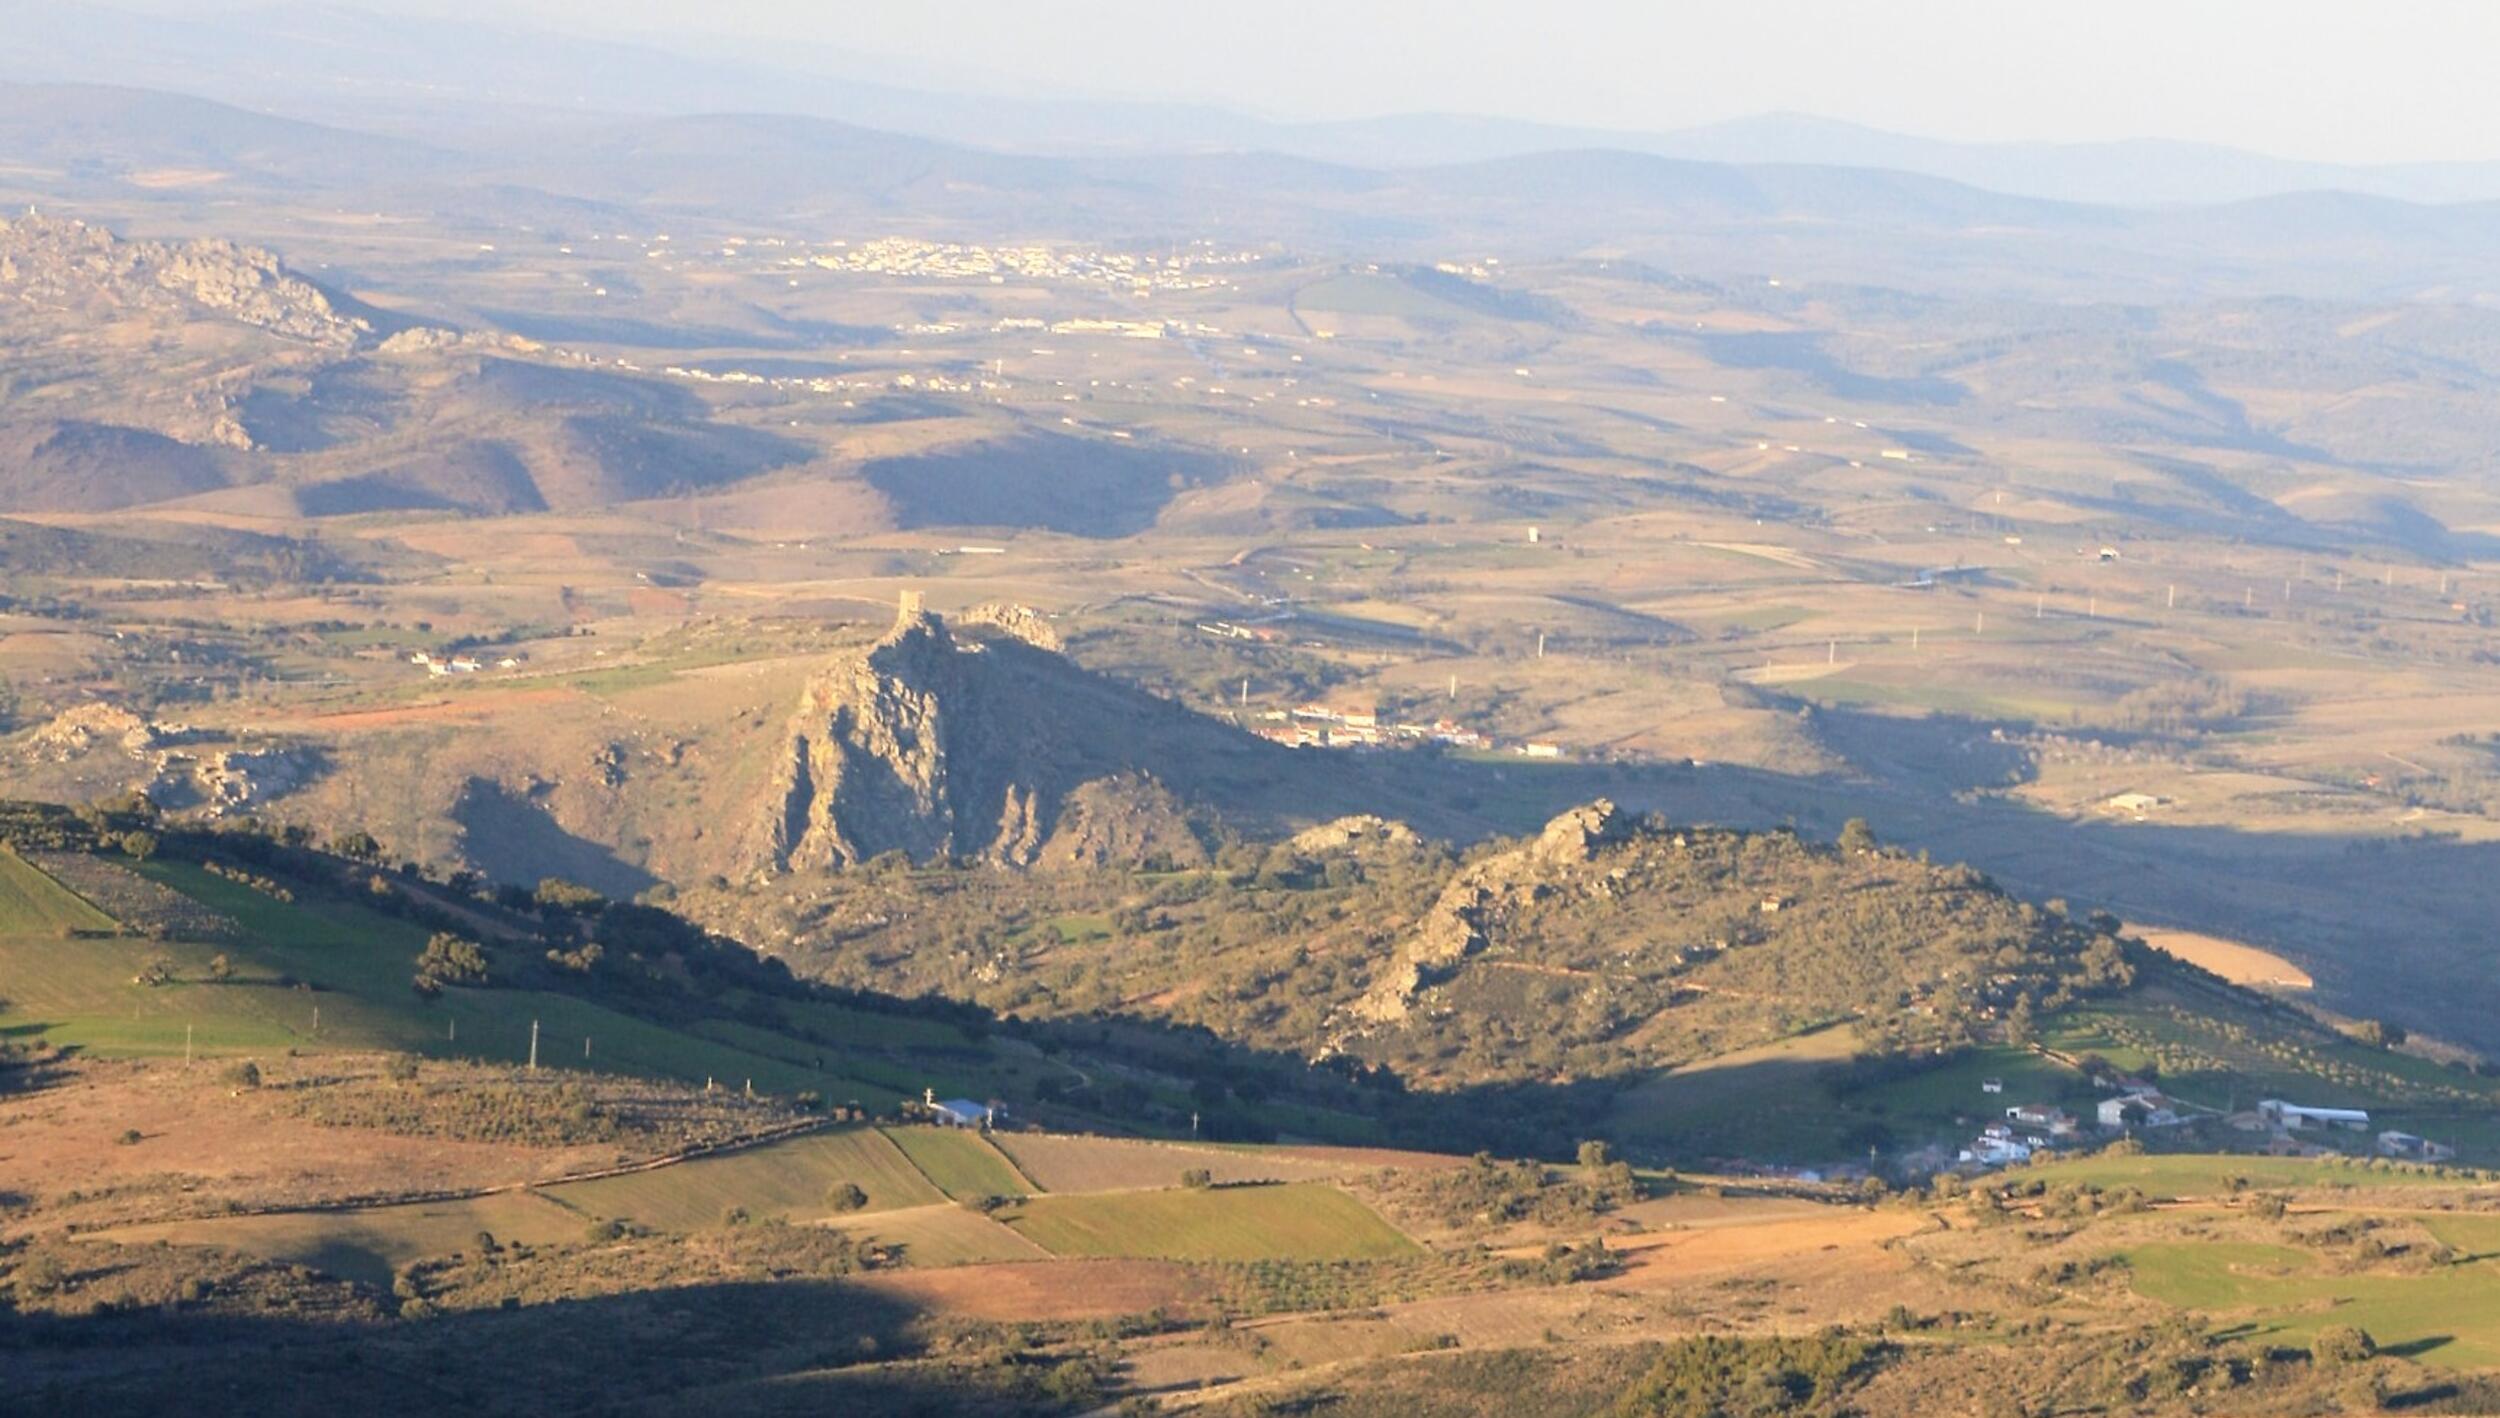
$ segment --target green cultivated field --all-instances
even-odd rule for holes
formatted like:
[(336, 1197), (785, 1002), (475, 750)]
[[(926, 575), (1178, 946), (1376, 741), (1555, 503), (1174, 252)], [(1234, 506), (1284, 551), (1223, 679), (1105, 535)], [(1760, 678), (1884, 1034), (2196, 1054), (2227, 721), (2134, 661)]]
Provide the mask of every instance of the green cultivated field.
[(7, 848), (0, 845), (0, 937), (31, 936), (58, 940), (66, 930), (115, 931), (117, 922)]
[(492, 1234), (498, 1242), (534, 1245), (576, 1241), (584, 1231), (581, 1217), (525, 1190), (451, 1202), (409, 1204), (333, 1213), (302, 1212), (152, 1224), (94, 1233), (92, 1238), (137, 1246), (162, 1241), (178, 1245), (213, 1246), (262, 1257), (302, 1264), (350, 1279), (387, 1287), (396, 1268), (415, 1260), (473, 1251), (480, 1233)]
[(1023, 1195), (1039, 1189), (994, 1146), (977, 1133), (959, 1129), (927, 1126), (888, 1129), (885, 1133), (929, 1181), (951, 1198)]
[(2190, 1242), (2145, 1245), (2124, 1253), (2138, 1293), (2183, 1308), (2245, 1316), (2251, 1335), (2304, 1342), (2329, 1325), (2357, 1325), (2382, 1346), (2442, 1367), (2477, 1368), (2500, 1364), (2500, 1268), (2487, 1261), (2441, 1268), (2418, 1274), (2336, 1273), (2316, 1253), (2296, 1248), (2252, 1243)]
[(1055, 1255), (1212, 1261), (1381, 1259), (1414, 1254), (1420, 1248), (1353, 1197), (1325, 1183), (1035, 1197), (1002, 1215), (1010, 1226)]
[(936, 1204), (944, 1198), (882, 1132), (865, 1127), (803, 1136), (716, 1157), (702, 1158), (649, 1171), (548, 1187), (544, 1195), (587, 1215), (674, 1231), (690, 1231), (719, 1223), (730, 1207), (744, 1208), (752, 1217), (812, 1220), (834, 1215), (826, 1195), (843, 1181), (857, 1184), (869, 1197), (868, 1211)]

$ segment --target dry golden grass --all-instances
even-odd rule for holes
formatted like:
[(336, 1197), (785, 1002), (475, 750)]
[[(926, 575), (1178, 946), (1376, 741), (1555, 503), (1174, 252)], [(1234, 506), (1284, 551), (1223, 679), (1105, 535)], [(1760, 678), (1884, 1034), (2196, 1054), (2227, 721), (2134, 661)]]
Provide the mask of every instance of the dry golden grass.
[(853, 1282), (863, 1288), (903, 1300), (913, 1307), (952, 1317), (998, 1322), (1089, 1320), (1161, 1310), (1177, 1315), (1195, 1313), (1207, 1299), (1204, 1285), (1186, 1266), (1164, 1261), (1083, 1259), (1036, 1261), (1014, 1260), (945, 1269), (909, 1269), (872, 1272)]
[(2193, 931), (2166, 929), (2139, 929), (2137, 934), (2149, 944), (2236, 984), (2260, 988), (2310, 989), (2315, 985), (2312, 977), (2291, 962), (2258, 947)]
[(1050, 1253), (1002, 1224), (953, 1203), (940, 1204), (834, 1219), (825, 1223), (848, 1232), (864, 1244), (901, 1248), (904, 1263), (918, 1268), (984, 1264), (988, 1262), (1050, 1260)]
[(1331, 1179), (1359, 1169), (1362, 1164), (1349, 1159), (1332, 1162), (1277, 1150), (1246, 1151), (1126, 1139), (1056, 1134), (997, 1134), (993, 1139), (1025, 1175), (1050, 1193), (1091, 1192), (1171, 1187), (1178, 1184), (1184, 1171), (1205, 1169), (1218, 1184)]

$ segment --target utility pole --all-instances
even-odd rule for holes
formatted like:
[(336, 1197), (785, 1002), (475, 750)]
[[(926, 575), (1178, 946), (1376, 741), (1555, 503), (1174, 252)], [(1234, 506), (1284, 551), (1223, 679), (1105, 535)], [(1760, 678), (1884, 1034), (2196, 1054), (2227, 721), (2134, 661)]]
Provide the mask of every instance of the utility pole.
[(2045, 598), (2044, 594), (2035, 596), (2035, 620), (2044, 619)]
[(193, 1060), (193, 1025), (186, 1022), (185, 1035), (185, 1050), (184, 1061), (186, 1069), (190, 1066)]
[(1920, 645), (1920, 629), (1917, 627), (1913, 627), (1913, 639), (1912, 643), (1914, 652), (1918, 650)]
[(1545, 657), (1546, 635), (1541, 630), (1538, 634), (1536, 657), (1541, 660)]
[(2168, 585), (2166, 596), (2166, 609), (2175, 609), (2175, 598), (2176, 590), (2175, 583)]
[(1448, 678), (1448, 698), (1450, 702), (1455, 702), (1457, 683), (1457, 676), (1453, 673)]
[(1240, 693), (1240, 704), (1246, 707), (1249, 692), (1250, 680), (1246, 676), (1242, 682)]
[(1975, 635), (1984, 635), (1984, 611), (1975, 613), (1974, 631)]
[(592, 1041), (591, 1037), (586, 1035), (584, 1041), (584, 1058), (587, 1062), (592, 1056)]
[(539, 1020), (533, 1019), (531, 1026), (528, 1060), (528, 1071), (535, 1072), (538, 1066)]
[(456, 1042), (456, 1018), (447, 1020), (447, 1042)]
[(1827, 665), (1836, 665), (1836, 638), (1827, 643)]

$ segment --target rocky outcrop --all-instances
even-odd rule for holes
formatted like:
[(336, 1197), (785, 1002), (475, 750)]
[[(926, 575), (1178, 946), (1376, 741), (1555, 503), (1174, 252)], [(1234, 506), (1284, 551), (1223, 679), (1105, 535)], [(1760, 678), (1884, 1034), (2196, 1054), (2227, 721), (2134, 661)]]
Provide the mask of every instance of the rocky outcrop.
[(372, 333), (366, 322), (343, 315), (319, 288), (285, 270), (274, 252), (220, 240), (178, 242), (124, 241), (103, 228), (76, 221), (31, 214), (17, 219), (0, 219), (0, 298), (47, 306), (80, 306), (94, 301), (132, 309), (193, 307), (294, 340), (339, 348), (354, 347)]
[(1063, 650), (1063, 641), (1042, 612), (1024, 604), (992, 601), (975, 606), (956, 616), (957, 623), (966, 627), (977, 626), (987, 627), (1042, 650), (1057, 653)]
[(1289, 850), (1306, 857), (1319, 857), (1366, 845), (1417, 846), (1423, 839), (1404, 823), (1367, 814), (1342, 817), (1305, 830), (1288, 839), (1286, 845)]
[(4, 756), (18, 765), (72, 766), (143, 793), (167, 812), (194, 812), (213, 818), (247, 810), (301, 788), (321, 770), (322, 760), (317, 751), (300, 745), (257, 743), (247, 747), (230, 743), (222, 734), (153, 721), (118, 706), (99, 702), (73, 707), (18, 739)]
[(1037, 864), (1046, 868), (1064, 869), (1151, 864), (1173, 867), (1200, 867), (1210, 860), (1205, 846), (1194, 827), (1187, 806), (1151, 775), (1129, 773), (1085, 783), (1069, 794)]
[[(961, 653), (942, 621), (909, 601), (894, 626), (863, 654), (839, 659), (811, 678), (792, 724), (787, 751), (773, 784), (779, 810), (770, 820), (765, 852), (772, 864), (785, 869), (851, 865), (892, 849), (919, 859), (956, 853), (960, 836), (980, 841), (980, 833), (960, 832), (949, 772), (950, 705), (967, 698)], [(1022, 837), (1004, 800), (991, 832)]]
[(1630, 836), (1631, 826), (1612, 802), (1601, 799), (1559, 814), (1525, 845), (1473, 864), (1450, 881), (1365, 993), (1347, 1006), (1347, 1029), (1400, 1021), (1410, 1013), (1419, 995), (1456, 965), (1487, 947), (1502, 922), (1518, 907), (1561, 885), (1573, 868), (1594, 861), (1602, 847)]
[(844, 867), (896, 850), (916, 859), (971, 858), (1011, 867), (1077, 867), (1205, 860), (1195, 806), (1246, 784), (1272, 790), (1291, 763), (1285, 751), (1119, 681), (1089, 671), (1047, 647), (1057, 640), (1039, 613), (1007, 607), (948, 623), (907, 597), (895, 624), (871, 645), (836, 656), (809, 680), (781, 738), (749, 866), (771, 872)]

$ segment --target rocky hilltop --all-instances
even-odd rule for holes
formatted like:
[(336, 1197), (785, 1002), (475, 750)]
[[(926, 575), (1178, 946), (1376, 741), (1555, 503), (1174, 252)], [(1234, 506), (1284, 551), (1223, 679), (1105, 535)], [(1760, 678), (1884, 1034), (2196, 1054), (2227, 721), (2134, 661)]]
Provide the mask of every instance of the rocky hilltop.
[(1419, 994), (1453, 966), (1486, 947), (1498, 926), (1512, 920), (1522, 906), (1544, 899), (1572, 869), (1593, 859), (1601, 846), (1627, 838), (1630, 826), (1611, 801), (1600, 799), (1557, 816), (1532, 840), (1464, 869), (1448, 883), (1391, 962), (1379, 973), (1371, 987), (1350, 1006), (1349, 1013), (1357, 1021), (1376, 1023), (1405, 1019)]
[(893, 627), (873, 644), (838, 657), (812, 677), (790, 722), (767, 799), (756, 864), (773, 872), (847, 866), (897, 850), (916, 860), (965, 856), (1016, 867), (1201, 855), (1191, 805), (1213, 800), (1228, 787), (1273, 777), (1283, 751), (1129, 686), (1091, 673), (1060, 655), (1047, 620), (1026, 609), (984, 607), (963, 615), (953, 627), (908, 596)]
[(103, 227), (31, 213), (16, 219), (0, 219), (0, 299), (40, 307), (79, 309), (96, 303), (136, 311), (204, 311), (293, 340), (329, 347), (352, 348), (373, 333), (366, 322), (342, 314), (319, 288), (286, 270), (273, 252), (222, 240), (172, 242), (121, 240)]

